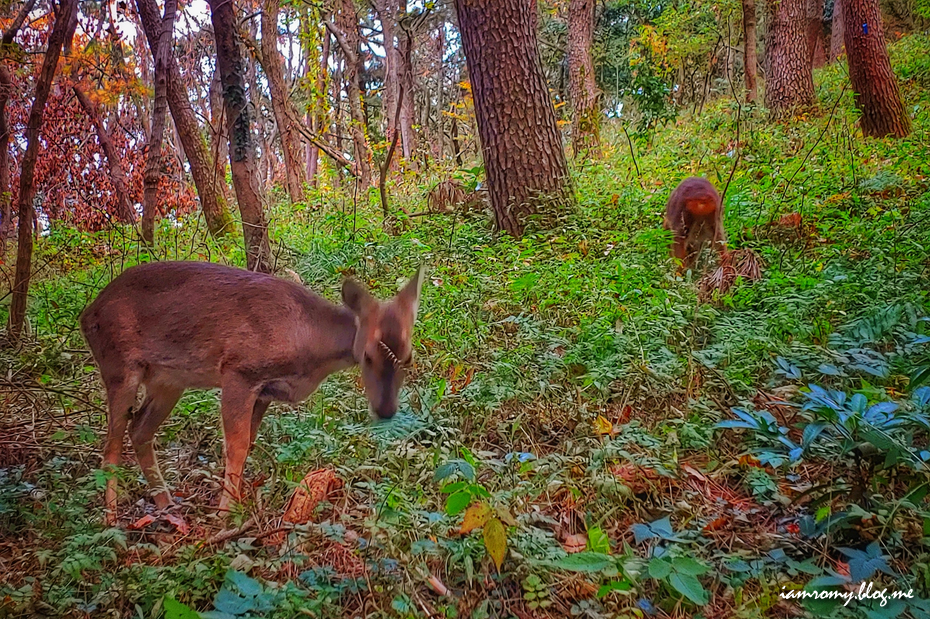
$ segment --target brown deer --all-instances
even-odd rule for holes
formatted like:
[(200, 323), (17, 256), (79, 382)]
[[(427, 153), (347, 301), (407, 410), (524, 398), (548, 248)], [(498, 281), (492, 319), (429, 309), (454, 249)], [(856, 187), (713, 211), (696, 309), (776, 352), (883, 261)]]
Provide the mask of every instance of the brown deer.
[[(211, 263), (189, 262), (160, 262), (131, 267), (113, 280), (81, 314), (81, 328), (100, 370), (108, 399), (108, 427), (103, 456), (103, 468), (111, 470), (119, 463), (126, 428), (158, 509), (168, 508), (172, 501), (159, 468), (153, 446), (155, 433), (186, 389), (221, 388), (221, 414), (224, 436), (225, 480), (218, 510), (227, 512), (232, 501), (238, 501), (245, 460), (254, 442), (264, 413), (272, 401), (296, 403), (306, 399), (329, 374), (360, 364), (364, 389), (373, 413), (386, 420), (398, 411), (398, 393), (413, 355), (411, 339), (424, 272), (423, 268), (393, 299), (379, 303), (360, 283), (348, 278), (342, 286), (343, 305), (335, 305), (293, 281)], [(107, 523), (116, 523), (117, 489), (115, 476), (107, 480), (105, 496)], [(145, 385), (145, 398), (140, 408), (132, 413), (139, 386)]]
[(667, 204), (664, 222), (664, 228), (674, 233), (672, 255), (682, 261), (682, 268), (691, 268), (705, 243), (709, 241), (722, 257), (726, 249), (726, 237), (722, 222), (722, 214), (723, 208), (719, 194), (708, 180), (698, 177), (691, 177), (682, 181), (671, 194)]

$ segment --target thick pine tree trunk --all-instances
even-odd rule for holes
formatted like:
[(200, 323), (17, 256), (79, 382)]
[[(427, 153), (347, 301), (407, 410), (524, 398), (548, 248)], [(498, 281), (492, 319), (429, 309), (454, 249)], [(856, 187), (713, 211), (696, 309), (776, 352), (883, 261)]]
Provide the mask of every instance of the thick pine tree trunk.
[(745, 85), (747, 90), (746, 102), (755, 102), (758, 97), (758, 61), (757, 50), (756, 9), (755, 0), (742, 0), (743, 22), (744, 56)]
[(903, 105), (896, 78), (892, 70), (885, 43), (880, 9), (878, 0), (842, 0), (847, 25), (844, 34), (850, 76), (856, 107), (861, 111), (860, 126), (865, 136), (876, 137), (890, 136), (905, 137), (911, 132), (911, 124)]
[(766, 0), (769, 13), (769, 28), (766, 47), (766, 63), (767, 67), (765, 103), (776, 117), (785, 116), (792, 108), (814, 104), (813, 80), (807, 35), (807, 0)]
[(10, 141), (10, 131), (6, 106), (12, 91), (12, 76), (3, 59), (8, 49), (12, 44), (19, 30), (35, 4), (37, 0), (27, 0), (0, 39), (0, 255), (5, 249), (6, 242), (12, 229), (12, 195), (10, 189), (9, 145)]
[(248, 270), (264, 272), (271, 272), (271, 253), (267, 227), (255, 176), (255, 148), (251, 131), (251, 121), (245, 87), (245, 67), (237, 38), (235, 13), (233, 3), (229, 0), (209, 0), (215, 38), (217, 62), (222, 78), (232, 177), (242, 221)]
[(102, 119), (96, 106), (87, 96), (79, 86), (75, 85), (73, 90), (81, 106), (88, 118), (94, 126), (98, 141), (106, 159), (110, 178), (117, 200), (117, 208), (116, 217), (120, 222), (131, 224), (135, 223), (136, 216), (130, 195), (125, 173), (122, 168), (120, 155), (113, 144), (111, 136)]
[(571, 0), (568, 18), (568, 55), (570, 90), (573, 108), (572, 141), (574, 156), (585, 153), (595, 156), (599, 156), (600, 146), (599, 128), (600, 124), (599, 93), (595, 81), (592, 54), (595, 0)]
[(261, 45), (263, 66), (271, 94), (272, 108), (282, 144), (282, 151), (284, 158), (286, 185), (289, 197), (292, 202), (302, 202), (304, 198), (303, 187), (305, 179), (303, 162), (301, 160), (301, 146), (298, 133), (293, 124), (296, 118), (296, 111), (290, 109), (291, 103), (281, 64), (281, 56), (277, 47), (278, 31), (278, 19), (280, 0), (264, 0), (261, 22)]
[[(181, 79), (177, 60), (171, 54), (168, 64), (167, 87), (167, 100), (181, 147), (190, 165), (191, 175), (196, 187), (208, 229), (214, 237), (221, 236), (232, 228), (232, 221), (228, 209), (223, 178), (217, 176), (214, 162), (190, 103), (190, 97)], [(157, 50), (161, 19), (155, 0), (135, 0), (150, 50)]]
[(810, 60), (813, 69), (819, 68), (824, 66), (827, 60), (826, 56), (823, 15), (824, 5), (823, 0), (808, 0), (808, 15), (807, 28), (808, 48)]
[(143, 211), (141, 230), (142, 241), (150, 246), (154, 246), (154, 230), (158, 207), (157, 191), (162, 169), (162, 148), (167, 110), (167, 92), (168, 66), (173, 38), (174, 21), (177, 7), (177, 0), (166, 0), (165, 11), (154, 55), (154, 101), (150, 136), (144, 174)]
[(833, 8), (833, 12), (831, 24), (830, 48), (829, 59), (832, 62), (836, 60), (843, 54), (845, 50), (844, 46), (845, 28), (842, 0), (835, 0)]
[(471, 83), (489, 190), (497, 227), (519, 237), (523, 233), (527, 216), (545, 208), (561, 208), (572, 203), (566, 160), (554, 110), (543, 73), (536, 35), (537, 23), (537, 0), (456, 0), (455, 4)]
[(31, 267), (33, 251), (34, 199), (36, 195), (34, 176), (39, 151), (40, 133), (44, 118), (44, 112), (63, 45), (73, 37), (76, 24), (77, 0), (61, 0), (58, 5), (54, 23), (37, 81), (25, 135), (27, 145), (22, 162), (18, 200), (18, 240), (17, 257), (9, 316), (8, 337), (12, 343), (18, 343), (21, 339), (25, 323), (27, 302), (31, 276)]

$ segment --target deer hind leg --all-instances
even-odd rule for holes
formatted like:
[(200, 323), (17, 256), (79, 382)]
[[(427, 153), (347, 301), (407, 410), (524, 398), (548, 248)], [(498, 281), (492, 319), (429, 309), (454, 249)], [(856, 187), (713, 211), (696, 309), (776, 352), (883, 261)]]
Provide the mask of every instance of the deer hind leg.
[(106, 524), (110, 526), (116, 524), (117, 494), (117, 486), (116, 469), (119, 464), (122, 452), (123, 442), (132, 409), (135, 403), (139, 382), (139, 376), (127, 374), (105, 380), (107, 392), (108, 406), (108, 424), (107, 435), (103, 451), (103, 460), (102, 467), (108, 474), (105, 493), (105, 516)]
[(147, 481), (157, 507), (162, 510), (171, 504), (170, 494), (160, 470), (154, 448), (154, 439), (156, 431), (168, 416), (183, 393), (183, 389), (170, 385), (148, 384), (146, 398), (139, 411), (133, 418), (130, 430), (130, 437), (136, 452), (137, 459)]
[(224, 435), (225, 469), (223, 492), (219, 504), (219, 511), (227, 512), (231, 503), (240, 499), (240, 488), (245, 463), (249, 450), (252, 436), (253, 415), (258, 395), (246, 384), (236, 379), (224, 382), (222, 389), (221, 404), (221, 413)]
[(250, 452), (254, 445), (262, 419), (267, 409), (270, 404), (270, 400), (259, 399), (255, 403), (252, 414), (249, 448)]

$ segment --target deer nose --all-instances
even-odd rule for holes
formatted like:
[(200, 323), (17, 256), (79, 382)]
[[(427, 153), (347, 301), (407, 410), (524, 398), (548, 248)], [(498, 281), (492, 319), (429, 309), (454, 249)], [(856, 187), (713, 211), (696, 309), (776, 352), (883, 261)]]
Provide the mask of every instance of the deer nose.
[(395, 416), (398, 407), (396, 403), (390, 402), (382, 402), (373, 409), (378, 418), (385, 420), (391, 419)]

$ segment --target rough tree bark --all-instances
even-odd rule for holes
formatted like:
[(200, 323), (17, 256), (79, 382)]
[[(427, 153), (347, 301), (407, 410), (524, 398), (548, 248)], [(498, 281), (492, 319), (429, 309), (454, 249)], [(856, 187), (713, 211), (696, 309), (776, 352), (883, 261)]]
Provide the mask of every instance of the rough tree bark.
[(353, 140), (359, 183), (364, 190), (372, 186), (372, 154), (366, 131), (367, 124), (361, 97), (361, 77), (359, 69), (360, 39), (358, 20), (353, 0), (340, 0), (334, 22), (326, 22), (341, 49), (344, 59), (344, 77), (350, 112), (350, 131)]
[(765, 99), (766, 105), (773, 113), (774, 117), (782, 117), (794, 107), (814, 104), (814, 97), (812, 71), (807, 36), (807, 0), (766, 0), (769, 16), (769, 28), (766, 46), (766, 63), (767, 69)]
[(236, 20), (233, 3), (228, 0), (208, 0), (215, 37), (217, 62), (222, 79), (232, 176), (242, 221), (248, 269), (255, 271), (271, 272), (271, 253), (267, 227), (256, 183), (254, 166), (255, 152), (251, 130), (251, 121), (244, 80), (245, 68), (237, 39)]
[(12, 91), (12, 76), (4, 61), (6, 55), (24, 21), (35, 4), (37, 0), (27, 0), (0, 39), (0, 254), (5, 248), (6, 242), (12, 229), (12, 194), (10, 188), (10, 171), (9, 154), (10, 132), (6, 107)]
[[(223, 179), (217, 177), (214, 162), (190, 103), (189, 95), (181, 79), (177, 61), (172, 54), (168, 63), (167, 86), (167, 100), (177, 134), (179, 143), (190, 165), (191, 175), (196, 187), (208, 229), (214, 237), (221, 236), (232, 229), (232, 220), (229, 213)], [(157, 49), (161, 22), (161, 17), (155, 0), (136, 0), (136, 4), (150, 50), (154, 54)]]
[(755, 102), (758, 97), (758, 74), (757, 70), (758, 64), (757, 47), (756, 10), (755, 0), (742, 0), (743, 22), (744, 56), (745, 85), (747, 90), (746, 102)]
[(294, 121), (297, 117), (296, 111), (288, 109), (291, 103), (281, 64), (281, 56), (278, 50), (278, 18), (281, 0), (264, 0), (261, 21), (261, 44), (263, 67), (269, 86), (273, 111), (282, 145), (285, 169), (286, 188), (291, 202), (301, 202), (305, 199), (303, 185), (305, 181), (304, 166), (301, 160), (301, 145), (298, 133), (294, 126)]
[(521, 236), (528, 216), (545, 208), (561, 208), (572, 202), (566, 161), (553, 107), (543, 73), (537, 39), (537, 0), (456, 0), (455, 5), (474, 97), (475, 111), (492, 205), (497, 227), (515, 236)]
[(831, 25), (831, 30), (829, 60), (832, 62), (838, 59), (844, 52), (845, 23), (842, 5), (842, 0), (835, 0), (833, 10)]
[(122, 168), (120, 155), (114, 145), (109, 132), (104, 124), (97, 107), (87, 96), (79, 85), (74, 85), (73, 90), (79, 103), (90, 121), (94, 126), (97, 137), (107, 162), (109, 177), (114, 189), (117, 199), (117, 211), (115, 215), (120, 222), (131, 224), (135, 223), (135, 211), (130, 196), (125, 173)]
[(162, 160), (161, 155), (167, 109), (167, 92), (168, 66), (173, 38), (174, 21), (177, 7), (177, 0), (166, 0), (163, 18), (154, 53), (154, 100), (151, 126), (153, 130), (150, 134), (144, 174), (143, 212), (141, 230), (142, 241), (150, 246), (154, 246), (154, 230), (157, 211), (157, 190), (161, 174)]
[(807, 36), (809, 57), (812, 67), (816, 69), (824, 66), (827, 60), (826, 56), (824, 26), (823, 16), (824, 4), (823, 0), (808, 0)]
[(73, 18), (77, 10), (77, 0), (61, 0), (59, 4), (38, 78), (26, 130), (27, 147), (23, 157), (18, 198), (18, 247), (13, 289), (9, 315), (8, 337), (13, 344), (20, 342), (25, 324), (27, 301), (31, 275), (33, 244), (34, 201), (36, 193), (34, 174), (38, 156), (40, 135), (44, 114), (63, 44), (72, 38), (76, 22)]
[(399, 52), (395, 43), (396, 18), (396, 0), (374, 0), (373, 4), (378, 14), (382, 29), (382, 39), (385, 52), (383, 91), (382, 100), (382, 115), (386, 122), (385, 137), (390, 140), (394, 134), (397, 124), (395, 111), (397, 107), (398, 88), (400, 84), (400, 61), (398, 57)]
[(595, 81), (592, 53), (594, 22), (594, 10), (595, 0), (571, 0), (568, 18), (568, 53), (570, 92), (573, 108), (572, 131), (572, 146), (575, 157), (584, 152), (597, 157), (600, 150), (599, 126), (600, 122), (599, 94)]
[(843, 0), (843, 9), (848, 27), (843, 32), (855, 105), (862, 113), (859, 123), (864, 135), (872, 137), (894, 136), (905, 137), (911, 132), (911, 124), (903, 105), (896, 78), (892, 70), (884, 38), (881, 14), (878, 0)]
[[(415, 89), (412, 58), (414, 47), (414, 33), (399, 22), (402, 34), (399, 35), (398, 59), (400, 63), (399, 70), (401, 104), (399, 120), (403, 158), (412, 164), (417, 148), (417, 138), (414, 128), (416, 116), (416, 111), (414, 99)], [(407, 14), (407, 0), (399, 0), (397, 16)]]
[(226, 131), (224, 106), (222, 90), (222, 83), (218, 66), (213, 73), (208, 91), (210, 114), (211, 153), (214, 160), (217, 182), (222, 184), (224, 191), (227, 187), (226, 178), (229, 160), (228, 155), (228, 136)]

